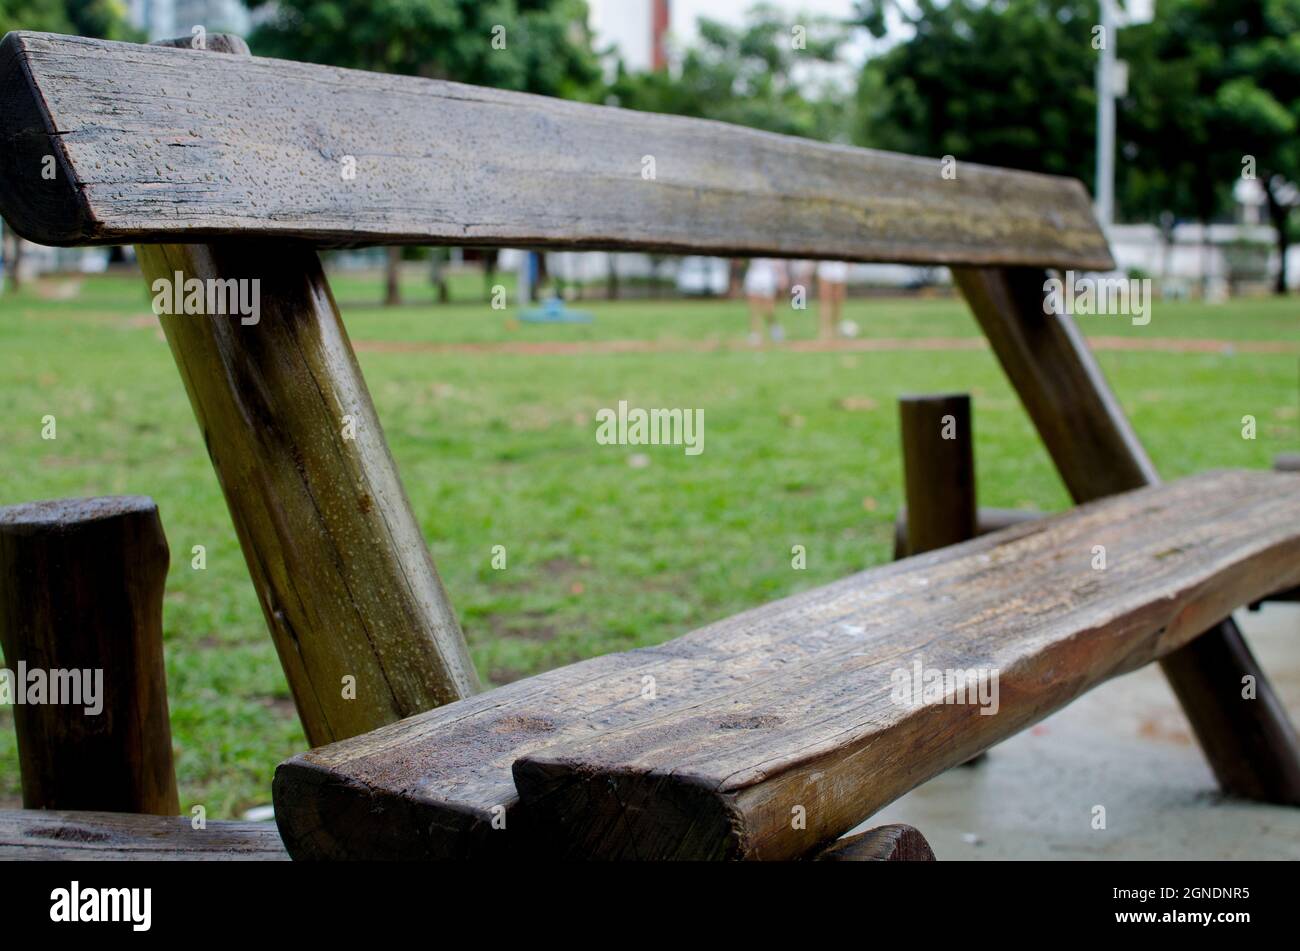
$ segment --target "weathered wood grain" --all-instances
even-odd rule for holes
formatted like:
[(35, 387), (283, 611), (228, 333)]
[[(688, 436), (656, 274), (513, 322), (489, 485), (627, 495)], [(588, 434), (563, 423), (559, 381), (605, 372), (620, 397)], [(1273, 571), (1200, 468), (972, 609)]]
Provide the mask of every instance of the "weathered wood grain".
[[(800, 595), (745, 612), (658, 646), (602, 656), (546, 672), (347, 740), (301, 754), (277, 767), (273, 787), (277, 821), (289, 852), (298, 860), (349, 859), (399, 860), (497, 858), (529, 853), (535, 840), (527, 811), (520, 808), (510, 768), (517, 757), (551, 743), (630, 724), (699, 700), (700, 691), (733, 689), (834, 649), (851, 650), (861, 642), (863, 630), (847, 621), (853, 601), (877, 602), (860, 589), (861, 575), (821, 590), (823, 597)], [(903, 567), (890, 566), (882, 583)]]
[[(202, 55), (198, 52), (33, 33), (12, 33), (4, 40), (0, 63), (0, 137), (9, 156), (0, 183), (0, 210), (19, 234), (46, 244), (189, 241), (235, 233), (303, 238), (324, 245), (395, 243), (619, 248), (729, 255), (761, 255), (935, 263), (1016, 264), (1109, 269), (1113, 261), (1079, 181), (961, 163), (956, 181), (942, 178), (940, 161), (806, 141), (702, 120), (636, 112), (418, 78), (369, 73), (269, 59)], [(55, 153), (61, 173), (55, 182), (41, 181), (39, 158)], [(355, 178), (343, 178), (344, 159), (355, 158)], [(654, 158), (654, 178), (643, 177), (647, 157)]]
[(0, 810), (0, 861), (288, 861), (273, 824), (212, 821), (199, 831), (192, 827), (190, 818), (135, 815), (121, 813), (30, 810)]
[[(844, 832), (917, 785), (1052, 713), (1091, 687), (1168, 654), (1262, 592), (1300, 575), (1300, 491), (1278, 473), (1214, 473), (1123, 495), (1008, 531), (1012, 539), (988, 549), (991, 536), (899, 563), (915, 567), (898, 585), (876, 584), (870, 572), (859, 583), (886, 600), (880, 612), (861, 606), (848, 617), (864, 631), (859, 649), (832, 653), (723, 694), (701, 688), (699, 702), (633, 725), (547, 746), (517, 759), (513, 771), (518, 791), (533, 821), (559, 855), (596, 858), (790, 859)], [(927, 670), (986, 670), (999, 674), (996, 712), (986, 716), (976, 702), (905, 704), (892, 695), (895, 680), (918, 665)], [(1094, 545), (1107, 549), (1107, 569), (1093, 569)], [(928, 560), (953, 550), (965, 556), (939, 567)]]
[[(1046, 272), (1031, 268), (953, 269), (953, 275), (1026, 409), (1076, 503), (1088, 501), (1159, 482), (1159, 476), (1112, 393), (1072, 317), (1044, 314)], [(1234, 621), (1230, 617), (1161, 663), (1223, 791), (1246, 798), (1300, 805), (1300, 739), (1274, 689), (1250, 651)], [(1256, 686), (1256, 697), (1248, 700), (1241, 695), (1247, 679)]]
[(315, 251), (292, 243), (245, 240), (203, 245), (148, 245), (136, 249), (147, 281), (183, 279), (259, 282), (260, 320), (245, 326), (240, 316), (170, 314), (159, 316), (230, 510), (249, 570), (309, 741), (316, 745), (359, 734), (475, 692), (479, 685), (458, 624), (398, 475), (372, 402)]
[(974, 457), (973, 423), (970, 398), (967, 394), (906, 395), (899, 400), (900, 423), (908, 524), (908, 554), (919, 554), (970, 539), (977, 534), (976, 479)]
[(923, 835), (913, 827), (902, 823), (875, 828), (858, 835), (838, 840), (815, 856), (813, 861), (840, 862), (882, 861), (891, 862), (936, 862), (935, 855)]
[[(1091, 677), (1113, 675), (1169, 649), (1208, 613), (1231, 610), (1212, 595), (1250, 598), (1252, 590), (1282, 587), (1281, 577), (1300, 571), (1295, 557), (1279, 568), (1270, 540), (1283, 534), (1296, 555), (1300, 493), (1288, 475), (1253, 473), (1206, 476), (1035, 522), (883, 567), (734, 616), (658, 647), (606, 656), (539, 675), (362, 736), (303, 754), (279, 766), (275, 780), (277, 818), (287, 847), (296, 858), (435, 858), (522, 854), (547, 847), (546, 821), (517, 797), (510, 765), (589, 738), (617, 736), (652, 745), (663, 739), (650, 725), (710, 706), (711, 714), (694, 714), (720, 732), (737, 737), (773, 733), (744, 711), (731, 712), (722, 699), (768, 684), (788, 683), (794, 693), (815, 664), (851, 679), (874, 659), (905, 663), (911, 650), (942, 657), (955, 650), (992, 659), (1032, 657), (1071, 623), (1111, 619), (1111, 611), (1151, 611), (1170, 629), (1154, 642), (1079, 636), (1076, 652), (1042, 688), (1042, 713), (1071, 700)], [(916, 754), (882, 755), (875, 765), (886, 772), (900, 759), (937, 772), (1001, 738), (979, 722), (968, 736), (942, 737), (937, 753), (906, 729), (900, 735)], [(1167, 598), (1178, 576), (1185, 581), (1197, 572), (1226, 576), (1207, 599)], [(1168, 513), (1205, 516), (1228, 509), (1238, 518), (1217, 542), (1213, 520), (1188, 526)], [(861, 683), (848, 684), (838, 699), (846, 710), (876, 710)], [(803, 852), (850, 829), (865, 813), (836, 830), (809, 828)], [(1111, 571), (1091, 572), (1091, 545), (1111, 542)], [(789, 735), (825, 722), (825, 716), (804, 712), (786, 719)], [(841, 789), (853, 812), (883, 790)], [(1179, 538), (1152, 557), (1149, 548)], [(493, 829), (492, 819), (504, 814), (505, 828)]]
[(87, 809), (176, 815), (179, 810), (169, 723), (162, 632), (162, 604), (170, 554), (155, 503), (145, 496), (42, 501), (0, 508), (0, 640), (7, 669), (15, 674), (15, 688), (28, 698), (27, 685), (45, 684), (39, 702), (13, 705), (24, 805), (36, 809)]

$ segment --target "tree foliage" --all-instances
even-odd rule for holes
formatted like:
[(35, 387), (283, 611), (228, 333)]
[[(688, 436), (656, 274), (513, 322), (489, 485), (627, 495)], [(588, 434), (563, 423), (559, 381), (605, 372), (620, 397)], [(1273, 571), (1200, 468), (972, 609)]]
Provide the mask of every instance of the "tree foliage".
[[(596, 99), (602, 90), (602, 74), (588, 29), (586, 0), (313, 0), (276, 0), (271, 19), (256, 29), (250, 39), (253, 53), (365, 70), (414, 75), (579, 99)], [(250, 6), (266, 6), (270, 0), (253, 0)]]
[(0, 0), (0, 35), (13, 30), (42, 31), (126, 41), (140, 41), (144, 36), (128, 25), (126, 4), (121, 0)]
[(630, 72), (621, 66), (611, 88), (613, 100), (625, 108), (713, 119), (771, 131), (827, 140), (845, 137), (848, 93), (838, 88), (825, 67), (834, 62), (846, 37), (845, 25), (825, 16), (787, 15), (771, 4), (759, 4), (749, 11), (746, 21), (737, 28), (705, 17), (698, 21), (698, 42), (682, 52), (679, 68), (670, 71)]
[(1091, 182), (1093, 175), (1096, 100), (1093, 81), (1097, 53), (1092, 44), (1097, 4), (1083, 0), (1005, 0), (991, 4), (982, 0), (916, 0), (905, 8), (888, 0), (859, 0), (857, 21), (879, 37), (884, 37), (886, 8), (894, 7), (911, 36), (866, 63), (859, 82), (856, 139), (860, 144), (921, 155), (954, 155), (957, 159), (1073, 176)]
[(1294, 228), (1292, 211), (1300, 201), (1295, 184), (1300, 183), (1300, 0), (1235, 0), (1231, 4), (1206, 0), (1163, 0), (1154, 22), (1126, 32), (1125, 39), (1140, 53), (1141, 74), (1135, 76), (1131, 98), (1122, 114), (1130, 181), (1128, 201), (1143, 212), (1191, 215), (1205, 221), (1230, 205), (1233, 187), (1244, 177), (1253, 177), (1263, 186), (1283, 265), (1277, 277), (1277, 290), (1285, 290), (1285, 258)]

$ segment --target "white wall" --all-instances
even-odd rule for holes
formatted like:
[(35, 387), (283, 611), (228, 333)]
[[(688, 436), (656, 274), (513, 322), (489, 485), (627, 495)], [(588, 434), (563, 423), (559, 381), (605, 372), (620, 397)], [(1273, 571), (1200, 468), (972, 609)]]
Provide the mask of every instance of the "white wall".
[(589, 0), (590, 21), (595, 37), (597, 50), (613, 45), (629, 70), (649, 70), (652, 65), (652, 0)]
[[(1227, 267), (1222, 251), (1210, 245), (1246, 240), (1275, 245), (1274, 229), (1265, 225), (1212, 225), (1206, 230), (1197, 224), (1188, 223), (1175, 227), (1173, 245), (1165, 252), (1157, 226), (1151, 225), (1114, 225), (1110, 232), (1112, 248), (1120, 269), (1139, 268), (1156, 280), (1165, 278), (1175, 285), (1199, 286), (1203, 276), (1213, 281), (1221, 281), (1227, 278)], [(1288, 252), (1288, 286), (1300, 289), (1300, 247), (1293, 246)], [(1276, 251), (1271, 251), (1269, 258), (1270, 273), (1275, 275), (1278, 262)]]

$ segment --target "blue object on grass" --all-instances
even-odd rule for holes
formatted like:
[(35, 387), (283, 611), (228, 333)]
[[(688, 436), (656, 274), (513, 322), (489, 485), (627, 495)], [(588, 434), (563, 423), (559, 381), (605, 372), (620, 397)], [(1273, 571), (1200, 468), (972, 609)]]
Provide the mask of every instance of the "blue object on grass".
[(543, 301), (542, 306), (525, 311), (521, 314), (519, 319), (523, 322), (534, 323), (591, 323), (593, 318), (590, 313), (579, 311), (574, 311), (567, 309), (563, 300), (556, 295)]

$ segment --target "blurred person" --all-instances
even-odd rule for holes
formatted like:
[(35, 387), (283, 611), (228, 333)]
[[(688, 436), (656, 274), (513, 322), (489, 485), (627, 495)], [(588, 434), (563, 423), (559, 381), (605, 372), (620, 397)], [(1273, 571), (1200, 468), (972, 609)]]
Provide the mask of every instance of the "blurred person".
[(783, 328), (776, 320), (775, 303), (777, 295), (785, 289), (787, 281), (785, 263), (779, 259), (757, 258), (750, 261), (744, 280), (744, 291), (749, 303), (751, 319), (751, 329), (749, 340), (751, 346), (758, 346), (762, 344), (764, 324), (768, 327), (772, 341), (779, 344), (784, 338)]
[(819, 321), (819, 335), (821, 340), (832, 340), (836, 335), (836, 328), (841, 325), (848, 275), (848, 263), (839, 261), (821, 261), (816, 268), (819, 281), (818, 299)]

